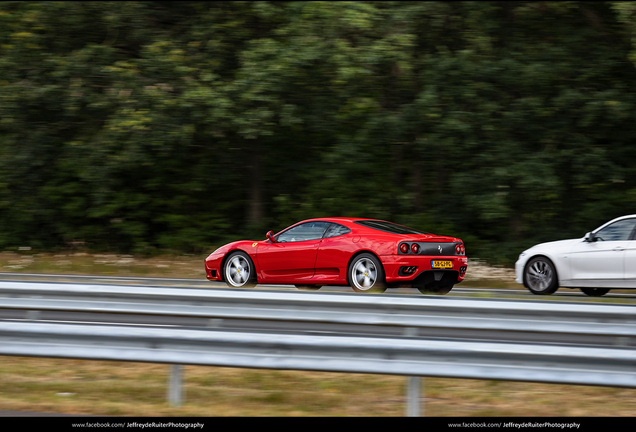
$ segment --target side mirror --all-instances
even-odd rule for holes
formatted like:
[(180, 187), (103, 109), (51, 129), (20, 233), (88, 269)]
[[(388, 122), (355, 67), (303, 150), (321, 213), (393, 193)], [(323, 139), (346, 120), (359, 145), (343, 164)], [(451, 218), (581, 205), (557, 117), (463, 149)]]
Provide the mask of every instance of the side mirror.
[(596, 240), (596, 238), (594, 234), (595, 233), (589, 232), (587, 233), (586, 234), (584, 240), (587, 242), (595, 242)]
[(273, 233), (273, 231), (268, 231), (266, 234), (266, 238), (272, 242), (273, 243), (275, 243), (275, 239)]

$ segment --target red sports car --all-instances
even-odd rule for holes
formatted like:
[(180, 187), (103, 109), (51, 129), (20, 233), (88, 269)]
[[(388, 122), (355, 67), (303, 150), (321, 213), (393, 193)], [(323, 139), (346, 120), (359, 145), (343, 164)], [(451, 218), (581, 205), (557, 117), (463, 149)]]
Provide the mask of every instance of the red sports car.
[(267, 239), (259, 241), (245, 240), (234, 242), (221, 247), (208, 256), (204, 261), (208, 280), (224, 281), (231, 287), (252, 287), (259, 283), (293, 284), (300, 289), (316, 290), (325, 285), (349, 285), (357, 292), (384, 292), (387, 287), (414, 287), (425, 293), (446, 294), (458, 283), (464, 279), (467, 267), (467, 259), (463, 242), (459, 238), (435, 235), (390, 222), (370, 219), (338, 217), (334, 218), (317, 218), (299, 222), (276, 234), (271, 231), (266, 234)]

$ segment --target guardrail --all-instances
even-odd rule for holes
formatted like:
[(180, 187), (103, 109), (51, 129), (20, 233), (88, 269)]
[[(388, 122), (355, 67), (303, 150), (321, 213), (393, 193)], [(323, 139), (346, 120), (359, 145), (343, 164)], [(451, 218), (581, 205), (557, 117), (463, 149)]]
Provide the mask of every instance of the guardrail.
[[(197, 278), (177, 278), (155, 277), (126, 276), (104, 275), (86, 275), (64, 274), (26, 273), (3, 272), (0, 272), (0, 281), (31, 281), (73, 283), (94, 284), (113, 284), (128, 285), (132, 284), (148, 286), (185, 286), (209, 288), (212, 283), (203, 277)], [(203, 266), (201, 271), (203, 276)]]
[[(104, 360), (121, 360), (158, 363), (323, 371), (506, 380), (608, 386), (636, 388), (636, 307), (629, 305), (585, 304), (544, 301), (522, 301), (416, 296), (371, 295), (219, 289), (209, 290), (180, 288), (0, 282), (0, 311), (21, 314), (22, 322), (0, 321), (0, 354)], [(31, 322), (46, 313), (61, 313), (68, 320), (73, 313), (106, 317), (119, 316), (130, 325), (92, 325)], [(153, 317), (177, 326), (185, 318), (189, 328), (167, 327), (145, 327), (133, 323), (140, 317)], [(179, 404), (180, 372), (175, 368), (169, 398), (173, 404)], [(418, 397), (411, 386), (409, 393), (410, 414), (415, 414), (418, 405), (412, 400)], [(192, 319), (200, 319), (200, 325), (192, 326)]]
[(33, 311), (88, 312), (96, 314), (117, 314), (123, 316), (156, 316), (165, 321), (175, 318), (198, 318), (203, 325), (221, 326), (223, 321), (240, 320), (260, 321), (259, 326), (277, 322), (281, 323), (294, 322), (306, 331), (323, 331), (339, 326), (333, 331), (386, 335), (402, 335), (406, 327), (417, 330), (413, 336), (473, 339), (502, 341), (604, 345), (636, 346), (636, 309), (633, 305), (586, 304), (533, 300), (474, 299), (451, 297), (389, 295), (367, 296), (356, 294), (319, 292), (315, 293), (228, 289), (203, 289), (53, 283), (0, 282), (0, 309), (30, 311), (33, 318)]

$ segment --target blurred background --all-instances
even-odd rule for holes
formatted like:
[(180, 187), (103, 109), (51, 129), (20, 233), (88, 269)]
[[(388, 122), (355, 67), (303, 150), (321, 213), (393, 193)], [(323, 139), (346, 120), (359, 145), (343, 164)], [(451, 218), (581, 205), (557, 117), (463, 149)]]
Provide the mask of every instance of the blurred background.
[(90, 250), (154, 255), (166, 251), (205, 254), (227, 241), (248, 238), (263, 239), (267, 229), (277, 231), (301, 219), (325, 216), (354, 216), (386, 219), (427, 231), (463, 238), (468, 256), (510, 266), (523, 249), (541, 241), (579, 237), (612, 218), (636, 211), (636, 2), (391, 2), (161, 2), (0, 2), (0, 250), (28, 248), (43, 250), (80, 245)]

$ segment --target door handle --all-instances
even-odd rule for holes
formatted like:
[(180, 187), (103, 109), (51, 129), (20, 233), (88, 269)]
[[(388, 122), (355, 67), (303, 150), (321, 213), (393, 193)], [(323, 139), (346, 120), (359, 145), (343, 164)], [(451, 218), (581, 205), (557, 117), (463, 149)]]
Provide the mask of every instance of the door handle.
[(620, 247), (615, 247), (615, 248), (611, 250), (615, 251), (623, 251), (626, 249), (623, 247), (618, 246)]

